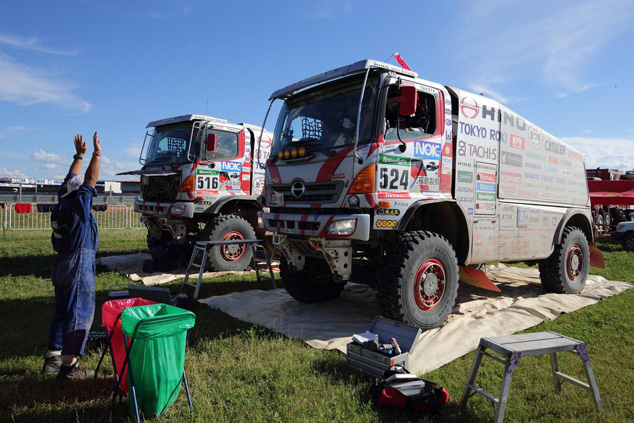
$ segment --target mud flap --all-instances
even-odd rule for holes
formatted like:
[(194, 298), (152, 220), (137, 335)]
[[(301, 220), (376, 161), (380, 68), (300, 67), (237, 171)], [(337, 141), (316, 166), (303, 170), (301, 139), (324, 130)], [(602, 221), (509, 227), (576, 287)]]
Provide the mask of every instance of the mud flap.
[(590, 267), (605, 268), (604, 258), (602, 252), (598, 248), (594, 242), (589, 243), (590, 257)]
[(460, 266), (459, 275), (460, 281), (468, 284), (474, 286), (482, 288), (488, 290), (496, 292), (502, 292), (488, 277), (485, 272), (479, 269), (475, 269), (469, 266)]

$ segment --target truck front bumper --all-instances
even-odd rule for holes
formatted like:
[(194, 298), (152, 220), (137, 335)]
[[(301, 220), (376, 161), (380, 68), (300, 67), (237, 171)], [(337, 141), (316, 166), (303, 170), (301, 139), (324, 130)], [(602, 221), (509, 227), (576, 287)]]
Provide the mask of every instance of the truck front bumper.
[(339, 239), (369, 241), (371, 220), (368, 214), (323, 215), (275, 213), (259, 212), (258, 217), (265, 230), (278, 234), (305, 237), (316, 237), (332, 239)]
[(183, 202), (166, 203), (143, 201), (137, 200), (134, 204), (134, 211), (145, 217), (159, 217), (180, 218), (191, 219), (194, 215), (195, 203)]

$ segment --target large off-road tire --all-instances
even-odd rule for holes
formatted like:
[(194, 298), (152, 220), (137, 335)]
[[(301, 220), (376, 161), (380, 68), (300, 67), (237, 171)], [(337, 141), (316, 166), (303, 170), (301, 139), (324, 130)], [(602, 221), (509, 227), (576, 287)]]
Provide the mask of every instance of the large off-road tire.
[(634, 252), (634, 233), (627, 233), (622, 240), (622, 248), (626, 251), (630, 252)]
[(547, 292), (577, 294), (581, 292), (585, 286), (589, 270), (590, 253), (587, 239), (582, 230), (576, 227), (565, 227), (561, 244), (558, 244), (551, 255), (546, 259), (539, 262), (539, 270), (542, 285)]
[(156, 238), (149, 229), (147, 235), (147, 245), (150, 252), (158, 245), (169, 242), (173, 241), (173, 238), (169, 231), (162, 231), (162, 235), (161, 238)]
[(314, 260), (306, 259), (304, 270), (292, 271), (285, 257), (282, 256), (280, 262), (280, 276), (285, 289), (292, 297), (301, 302), (308, 303), (317, 303), (332, 300), (339, 297), (345, 286), (345, 282), (337, 283), (332, 279), (330, 270), (326, 263)]
[[(207, 241), (216, 240), (231, 240), (252, 239), (256, 238), (253, 227), (244, 219), (235, 215), (224, 215), (216, 218), (212, 221), (198, 234), (198, 240), (203, 240)], [(240, 271), (247, 270), (252, 261), (253, 253), (252, 247), (247, 245), (231, 245), (229, 246), (221, 246), (210, 248), (208, 255), (208, 265), (212, 270), (219, 271)]]
[(396, 240), (385, 266), (382, 267), (378, 285), (378, 300), (383, 316), (407, 323), (425, 330), (442, 326), (448, 317), (456, 301), (459, 276), (458, 264), (455, 252), (451, 244), (443, 236), (427, 231), (416, 231), (402, 234)]

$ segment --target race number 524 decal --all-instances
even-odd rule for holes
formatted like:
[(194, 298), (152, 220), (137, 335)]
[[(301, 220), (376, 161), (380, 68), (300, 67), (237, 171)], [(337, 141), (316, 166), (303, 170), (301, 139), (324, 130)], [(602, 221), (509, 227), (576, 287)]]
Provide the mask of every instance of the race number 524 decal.
[(197, 190), (217, 190), (219, 186), (219, 181), (217, 175), (202, 175), (198, 174), (197, 177), (197, 187), (196, 185)]
[(380, 170), (379, 178), (380, 178), (379, 184), (379, 188), (382, 189), (396, 190), (398, 189), (407, 190), (409, 181), (409, 168), (401, 169), (394, 167), (389, 168), (383, 167)]

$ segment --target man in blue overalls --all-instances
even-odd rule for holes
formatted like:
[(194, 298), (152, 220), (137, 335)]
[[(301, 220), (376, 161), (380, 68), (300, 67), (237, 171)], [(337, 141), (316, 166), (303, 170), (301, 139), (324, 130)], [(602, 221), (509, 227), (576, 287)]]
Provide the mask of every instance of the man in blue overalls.
[(46, 374), (57, 373), (56, 380), (67, 380), (84, 379), (94, 376), (94, 371), (81, 368), (77, 358), (83, 355), (86, 341), (93, 319), (95, 307), (95, 255), (98, 244), (97, 223), (91, 213), (93, 198), (97, 195), (95, 187), (99, 175), (101, 147), (96, 131), (93, 137), (94, 152), (84, 177), (80, 176), (82, 158), (87, 150), (82, 135), (77, 135), (74, 140), (76, 152), (68, 174), (58, 193), (59, 201), (52, 212), (51, 223), (53, 228), (52, 245), (57, 254), (51, 266), (51, 276), (55, 291), (55, 313), (51, 321), (48, 348), (42, 373)]

